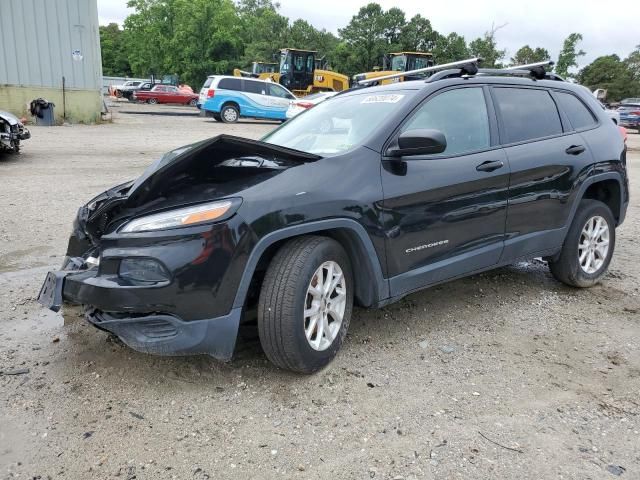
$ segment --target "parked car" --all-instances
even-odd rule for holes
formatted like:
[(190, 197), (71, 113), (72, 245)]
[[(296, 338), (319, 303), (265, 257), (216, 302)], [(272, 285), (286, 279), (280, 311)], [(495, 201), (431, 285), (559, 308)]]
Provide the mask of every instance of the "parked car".
[(140, 85), (130, 87), (124, 90), (122, 90), (121, 94), (122, 98), (125, 98), (130, 101), (135, 101), (133, 97), (135, 92), (140, 91), (148, 91), (152, 89), (156, 84), (149, 81), (147, 81), (139, 84)]
[(617, 227), (624, 221), (629, 199), (626, 152), (621, 134), (591, 94), (580, 86), (552, 80), (532, 69), (536, 80), (479, 70), (471, 60), (468, 67), (419, 80), (347, 91), (290, 120), (258, 141), (223, 134), (170, 152), (150, 166), (139, 178), (106, 191), (79, 208), (62, 268), (48, 274), (39, 296), (40, 302), (57, 311), (63, 302), (85, 304), (89, 323), (115, 334), (135, 350), (160, 354), (207, 354), (227, 361), (232, 355), (240, 322), (256, 320), (261, 343), (268, 358), (279, 367), (307, 373), (323, 368), (336, 355), (346, 336), (354, 303), (364, 307), (381, 307), (426, 287), (534, 257), (544, 257), (557, 280), (574, 287), (591, 287), (604, 276), (614, 251)]
[(308, 95), (299, 99), (290, 101), (286, 114), (286, 118), (289, 119), (330, 98), (336, 95), (339, 92), (328, 91), (330, 92), (320, 92)]
[(286, 113), (290, 101), (297, 99), (291, 92), (281, 85), (268, 81), (231, 76), (209, 76), (205, 82), (200, 92), (198, 102), (199, 106), (216, 120), (226, 123), (233, 123), (244, 117), (286, 121)]
[(118, 98), (125, 96), (125, 92), (129, 92), (139, 87), (143, 82), (141, 81), (127, 81), (121, 85), (113, 85), (109, 87), (109, 94)]
[(20, 141), (29, 139), (31, 136), (29, 130), (24, 126), (23, 122), (14, 115), (8, 112), (0, 110), (0, 151), (8, 151), (18, 153), (20, 149)]
[(142, 101), (151, 104), (157, 104), (159, 103), (166, 104), (170, 103), (181, 104), (196, 106), (198, 98), (198, 95), (187, 90), (168, 85), (156, 85), (148, 91), (139, 90), (133, 93), (133, 97), (134, 101)]
[[(620, 125), (629, 129), (636, 129), (640, 134), (640, 99), (625, 99), (621, 103), (617, 110), (620, 118)], [(633, 101), (637, 100), (637, 102)]]

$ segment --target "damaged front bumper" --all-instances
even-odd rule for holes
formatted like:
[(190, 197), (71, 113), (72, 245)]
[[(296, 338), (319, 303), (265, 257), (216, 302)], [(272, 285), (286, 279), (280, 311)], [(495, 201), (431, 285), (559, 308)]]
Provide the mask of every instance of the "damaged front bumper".
[[(134, 235), (111, 234), (102, 236), (99, 250), (91, 250), (92, 257), (66, 257), (61, 270), (48, 273), (38, 297), (40, 303), (54, 311), (59, 311), (64, 303), (84, 305), (87, 320), (95, 326), (116, 335), (131, 348), (141, 352), (163, 355), (206, 354), (227, 362), (232, 357), (243, 308), (232, 308), (241, 271), (230, 267), (240, 236), (236, 234), (243, 223), (237, 216), (232, 221), (176, 231)], [(128, 276), (122, 265), (131, 260), (160, 265), (166, 278), (153, 281), (137, 281)], [(70, 246), (78, 244), (75, 233), (70, 239)]]

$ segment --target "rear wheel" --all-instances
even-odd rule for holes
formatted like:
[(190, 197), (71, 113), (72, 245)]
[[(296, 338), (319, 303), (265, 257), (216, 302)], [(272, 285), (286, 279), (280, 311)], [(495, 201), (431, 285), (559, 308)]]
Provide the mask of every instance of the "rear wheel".
[(348, 257), (339, 243), (330, 238), (311, 236), (295, 238), (283, 246), (273, 259), (267, 271), (260, 294), (258, 309), (258, 325), (261, 344), (269, 360), (279, 367), (302, 373), (312, 373), (324, 367), (335, 357), (343, 342), (349, 325), (353, 303), (353, 275)]
[(188, 103), (188, 105), (195, 107), (197, 104), (197, 99), (191, 99)]
[(555, 278), (568, 285), (576, 287), (589, 287), (597, 283), (605, 273), (611, 260), (615, 246), (615, 220), (611, 211), (608, 206), (600, 201), (586, 199), (581, 201), (558, 258), (554, 260), (549, 260), (549, 267)]
[(220, 113), (221, 119), (225, 123), (233, 123), (237, 122), (240, 116), (239, 111), (237, 107), (233, 105), (224, 105)]

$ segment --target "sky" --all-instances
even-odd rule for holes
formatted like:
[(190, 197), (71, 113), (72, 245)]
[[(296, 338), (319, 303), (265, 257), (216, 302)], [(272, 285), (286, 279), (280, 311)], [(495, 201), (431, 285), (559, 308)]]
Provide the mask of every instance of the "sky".
[[(565, 38), (572, 32), (583, 33), (584, 41), (578, 46), (588, 54), (579, 60), (580, 65), (586, 65), (599, 56), (615, 53), (624, 59), (640, 42), (640, 30), (638, 26), (638, 15), (640, 8), (635, 0), (622, 4), (618, 2), (610, 3), (592, 0), (538, 0), (534, 1), (510, 0), (453, 0), (430, 2), (423, 0), (376, 0), (385, 10), (396, 6), (403, 10), (408, 18), (418, 13), (430, 20), (434, 29), (444, 34), (454, 31), (464, 36), (468, 42), (480, 36), (494, 25), (505, 25), (496, 34), (499, 48), (507, 48), (507, 60), (523, 45), (546, 48), (555, 61)], [(370, 1), (348, 0), (279, 0), (281, 13), (292, 21), (300, 17), (318, 28), (324, 28), (335, 33), (347, 24), (360, 7), (366, 5)], [(131, 11), (126, 8), (127, 0), (97, 0), (100, 25), (114, 22), (121, 23)]]

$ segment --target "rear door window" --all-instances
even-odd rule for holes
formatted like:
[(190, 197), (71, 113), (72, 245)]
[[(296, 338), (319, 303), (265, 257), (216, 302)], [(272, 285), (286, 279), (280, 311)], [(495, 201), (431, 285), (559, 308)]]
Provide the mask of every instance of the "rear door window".
[(242, 90), (241, 79), (237, 78), (224, 78), (219, 81), (218, 86), (219, 89), (224, 89), (229, 90), (240, 91)]
[(565, 113), (574, 129), (578, 129), (587, 128), (596, 125), (597, 121), (589, 109), (584, 104), (582, 101), (572, 94), (563, 92), (555, 92), (555, 95), (560, 107)]
[(244, 91), (248, 93), (261, 94), (266, 94), (267, 92), (266, 84), (262, 82), (250, 80), (244, 80)]
[(556, 105), (549, 92), (545, 90), (504, 87), (497, 87), (492, 90), (502, 121), (502, 143), (513, 143), (542, 138), (563, 133), (561, 121)]
[(447, 144), (444, 154), (455, 154), (486, 149), (490, 147), (490, 136), (488, 114), (483, 90), (480, 86), (470, 88), (460, 88), (444, 92), (429, 100), (416, 111), (406, 124), (402, 127), (402, 131), (417, 129), (435, 129), (441, 131), (445, 136)]

